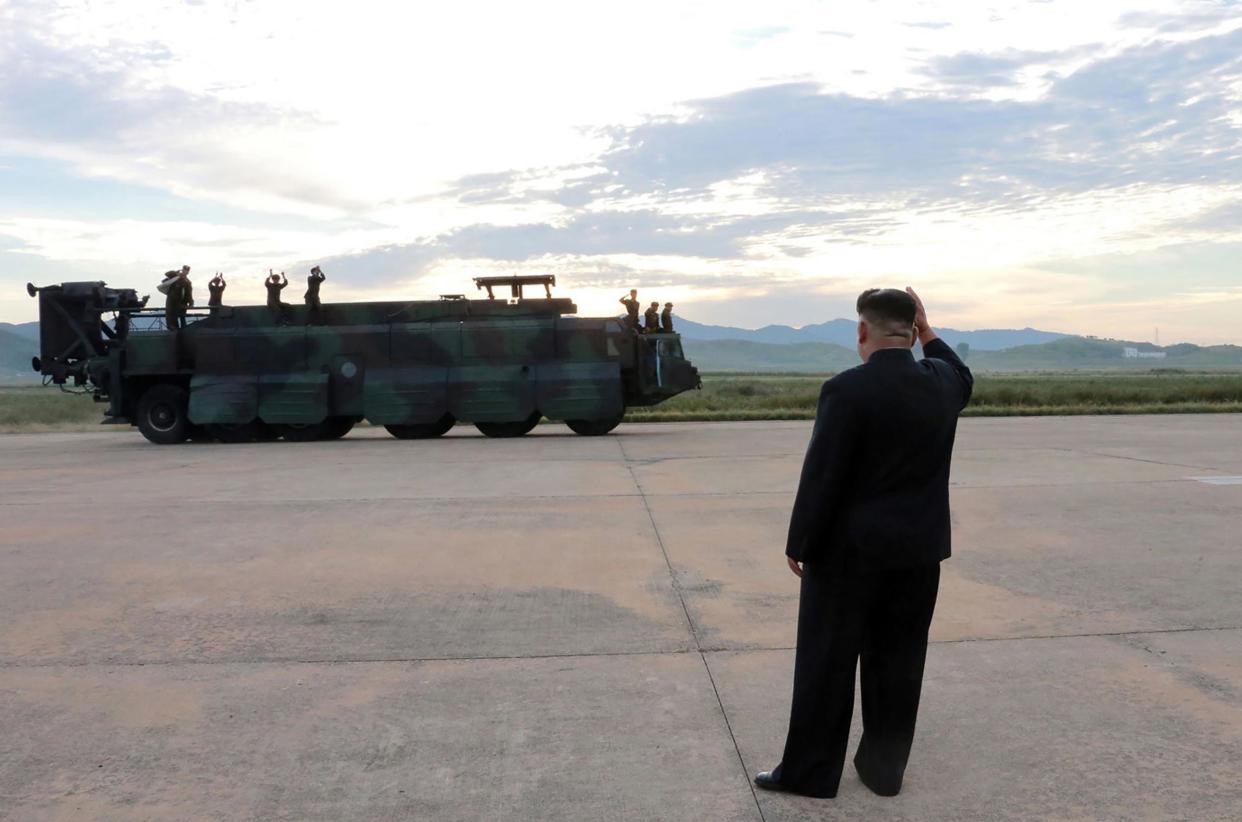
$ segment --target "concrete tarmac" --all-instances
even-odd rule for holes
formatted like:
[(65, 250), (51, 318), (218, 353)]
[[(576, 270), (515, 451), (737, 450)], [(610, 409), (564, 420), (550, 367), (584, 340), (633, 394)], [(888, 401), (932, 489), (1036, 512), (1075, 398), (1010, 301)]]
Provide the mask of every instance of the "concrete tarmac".
[(888, 800), (871, 795), (848, 768), (834, 801), (753, 792), (749, 776), (778, 763), (788, 715), (798, 587), (781, 554), (809, 422), (628, 425), (609, 437), (583, 438), (550, 424), (519, 440), (486, 440), (464, 425), (438, 441), (398, 441), (364, 428), (335, 443), (153, 446), (132, 432), (0, 436), (0, 820), (292, 819), (753, 820), (837, 819), (924, 820), (1238, 819), (1242, 796), (1242, 415), (1197, 416), (972, 419), (961, 422), (953, 473), (954, 557), (944, 564), (919, 726), (903, 794)]

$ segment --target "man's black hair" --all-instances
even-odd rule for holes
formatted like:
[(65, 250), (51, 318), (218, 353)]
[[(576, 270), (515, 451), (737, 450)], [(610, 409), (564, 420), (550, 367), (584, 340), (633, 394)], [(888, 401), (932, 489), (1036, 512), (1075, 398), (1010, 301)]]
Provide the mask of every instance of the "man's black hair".
[(916, 313), (916, 305), (914, 300), (906, 291), (890, 288), (881, 289), (873, 288), (865, 291), (858, 297), (856, 306), (858, 315), (870, 325), (883, 328), (889, 333), (900, 331), (904, 334), (913, 326)]

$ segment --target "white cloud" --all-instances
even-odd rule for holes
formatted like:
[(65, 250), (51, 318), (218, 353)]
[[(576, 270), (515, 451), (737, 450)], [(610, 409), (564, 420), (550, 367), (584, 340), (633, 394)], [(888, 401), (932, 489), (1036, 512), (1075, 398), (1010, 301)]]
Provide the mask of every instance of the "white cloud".
[[(314, 4), (290, 3), (80, 2), (0, 5), (0, 177), (30, 157), (50, 161), (85, 179), (107, 179), (221, 207), (219, 219), (184, 219), (121, 196), (111, 217), (62, 216), (0, 209), (0, 232), (22, 241), (26, 257), (158, 271), (179, 261), (248, 278), (267, 267), (321, 259), (339, 261), (336, 295), (360, 297), (461, 290), (469, 272), (547, 269), (591, 283), (578, 298), (586, 310), (612, 311), (614, 280), (647, 278), (703, 320), (731, 309), (737, 282), (753, 294), (799, 288), (843, 293), (882, 278), (910, 278), (980, 323), (978, 296), (987, 295), (996, 316), (1023, 305), (1054, 313), (1058, 286), (1106, 297), (1125, 273), (1049, 271), (1043, 261), (1149, 254), (1174, 243), (1222, 243), (1238, 239), (1229, 215), (1242, 197), (1237, 30), (1239, 10), (1209, 2), (763, 3), (594, 3)], [(276, 229), (243, 217), (255, 210), (299, 219)], [(0, 288), (19, 278), (8, 258), (0, 259)], [(750, 323), (813, 321), (791, 313)]]

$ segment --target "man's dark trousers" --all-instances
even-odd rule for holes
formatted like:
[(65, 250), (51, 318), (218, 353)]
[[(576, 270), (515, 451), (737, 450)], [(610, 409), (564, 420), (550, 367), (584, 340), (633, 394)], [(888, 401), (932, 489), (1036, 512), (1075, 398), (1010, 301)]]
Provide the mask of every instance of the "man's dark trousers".
[(791, 720), (782, 762), (774, 776), (785, 786), (813, 796), (835, 797), (843, 768), (853, 710), (856, 666), (861, 658), (863, 736), (854, 762), (864, 782), (877, 793), (893, 796), (899, 791), (914, 735), (928, 636), (939, 584), (939, 565), (851, 574), (826, 573), (807, 561), (802, 577)]

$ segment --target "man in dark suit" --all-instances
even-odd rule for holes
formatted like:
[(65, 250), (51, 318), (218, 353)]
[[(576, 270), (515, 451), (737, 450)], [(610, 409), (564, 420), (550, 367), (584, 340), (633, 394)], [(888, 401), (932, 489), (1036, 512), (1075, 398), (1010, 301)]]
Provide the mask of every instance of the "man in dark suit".
[[(861, 657), (863, 734), (853, 763), (863, 783), (878, 795), (895, 796), (900, 790), (914, 734), (930, 625), (938, 589), (940, 561), (950, 556), (949, 471), (958, 415), (971, 397), (972, 373), (930, 327), (921, 301), (910, 288), (866, 290), (858, 299), (858, 351), (863, 364), (835, 376), (823, 386), (793, 510), (786, 549), (788, 565), (801, 582), (791, 718), (782, 761), (774, 770), (756, 775), (758, 787), (821, 797), (835, 797), (843, 768), (854, 701), (855, 671)], [(925, 359), (916, 361), (911, 350), (916, 340), (922, 343)]]

